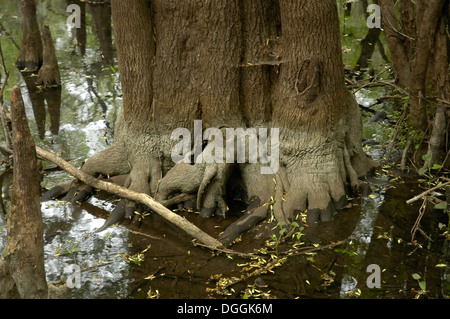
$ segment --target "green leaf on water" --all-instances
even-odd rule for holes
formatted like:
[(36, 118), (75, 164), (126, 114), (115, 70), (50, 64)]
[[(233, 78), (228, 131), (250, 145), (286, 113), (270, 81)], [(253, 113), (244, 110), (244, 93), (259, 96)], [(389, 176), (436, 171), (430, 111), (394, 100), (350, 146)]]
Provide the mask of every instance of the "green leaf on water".
[(411, 275), (413, 276), (412, 277), (416, 280), (420, 280), (421, 278), (421, 276), (419, 274), (415, 273)]
[(438, 209), (445, 210), (447, 206), (447, 203), (446, 202), (442, 202), (437, 204), (434, 206), (434, 209)]
[(422, 156), (422, 159), (425, 161), (429, 161), (431, 159), (431, 155), (430, 154), (426, 154)]
[(425, 281), (419, 281), (419, 286), (424, 292), (426, 289), (426, 285)]

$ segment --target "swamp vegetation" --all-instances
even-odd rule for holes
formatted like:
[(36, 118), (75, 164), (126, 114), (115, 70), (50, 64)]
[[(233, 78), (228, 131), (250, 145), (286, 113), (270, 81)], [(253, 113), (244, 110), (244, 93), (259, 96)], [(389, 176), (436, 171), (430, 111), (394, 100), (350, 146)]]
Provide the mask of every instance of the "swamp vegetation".
[[(96, 233), (122, 199), (98, 189), (87, 201), (70, 202), (59, 198), (40, 203), (46, 280), (52, 283), (69, 274), (67, 266), (78, 265), (81, 270), (80, 286), (70, 290), (73, 298), (351, 298), (403, 299), (422, 298), (445, 299), (450, 297), (450, 188), (442, 185), (450, 181), (448, 135), (440, 162), (436, 162), (436, 153), (426, 151), (430, 135), (419, 135), (423, 122), (409, 120), (411, 102), (420, 114), (419, 101), (411, 101), (408, 85), (415, 67), (409, 67), (412, 74), (404, 74), (394, 69), (402, 67), (390, 51), (392, 36), (384, 25), (382, 29), (367, 27), (367, 1), (337, 1), (340, 36), (346, 88), (355, 95), (362, 117), (362, 150), (380, 165), (364, 178), (369, 188), (364, 194), (347, 193), (348, 205), (334, 216), (334, 220), (320, 223), (315, 227), (309, 227), (306, 212), (300, 212), (294, 220), (277, 218), (274, 214), (234, 240), (231, 246), (210, 249), (151, 210), (135, 210), (134, 222), (125, 221)], [(45, 82), (33, 69), (33, 64), (16, 67), (24, 31), (22, 2), (0, 0), (0, 39), (4, 60), (1, 72), (3, 88), (3, 113), (8, 113), (11, 106), (10, 96), (15, 84), (21, 90), (31, 135), (36, 146), (54, 153), (79, 169), (90, 158), (114, 144), (114, 127), (124, 99), (109, 1), (36, 1), (36, 22), (41, 28), (43, 40), (52, 39), (59, 70), (55, 82)], [(172, 207), (172, 210), (214, 238), (219, 238), (227, 228), (241, 218), (248, 207), (237, 194), (228, 194), (226, 215), (217, 214), (205, 219), (197, 207)], [(14, 158), (6, 151), (12, 147), (6, 130), (2, 130), (0, 238), (0, 260), (7, 255), (7, 219), (11, 206)], [(49, 161), (38, 160), (42, 193), (53, 187), (74, 181), (72, 176)], [(429, 93), (427, 116), (433, 120), (438, 119), (436, 108), (448, 113), (448, 101), (442, 96)], [(81, 7), (81, 28), (73, 28), (67, 22), (67, 5), (74, 3)], [(380, 289), (368, 286), (368, 265), (380, 266)], [(272, 196), (265, 205), (270, 213), (277, 202)], [(406, 39), (410, 41), (412, 29), (405, 26)], [(380, 7), (388, 8), (391, 2), (379, 0)], [(443, 127), (448, 132), (448, 114)], [(277, 185), (277, 179), (270, 179), (271, 186)], [(444, 1), (443, 10), (448, 10), (448, 1)], [(406, 6), (399, 9), (409, 12)], [(9, 73), (5, 82), (5, 70)]]

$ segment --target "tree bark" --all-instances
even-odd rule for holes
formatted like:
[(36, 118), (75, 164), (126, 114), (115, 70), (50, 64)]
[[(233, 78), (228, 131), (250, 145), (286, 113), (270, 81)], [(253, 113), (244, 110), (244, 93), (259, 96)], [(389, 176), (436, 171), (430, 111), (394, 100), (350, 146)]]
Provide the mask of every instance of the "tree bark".
[(426, 105), (424, 99), (426, 96), (426, 77), (430, 59), (431, 52), (434, 42), (436, 30), (445, 0), (431, 0), (427, 2), (427, 6), (418, 29), (418, 33), (416, 51), (416, 55), (412, 62), (411, 69), (410, 96), (410, 118), (412, 127), (419, 132), (424, 132), (427, 127), (427, 122)]
[(404, 37), (399, 33), (400, 27), (397, 18), (395, 6), (393, 0), (378, 0), (382, 11), (382, 21), (383, 27), (386, 37), (391, 55), (392, 64), (396, 77), (397, 84), (403, 88), (409, 87), (411, 78), (411, 70), (410, 61), (405, 46), (403, 45)]
[(0, 260), (0, 299), (15, 299), (20, 297), (19, 293), (18, 293), (16, 285), (9, 272), (8, 264), (4, 260)]
[(56, 55), (50, 30), (48, 26), (44, 25), (42, 29), (42, 39), (44, 44), (43, 51), (43, 63), (38, 73), (37, 84), (41, 85), (45, 88), (50, 88), (61, 85), (61, 81), (58, 63)]
[(43, 46), (36, 15), (36, 7), (35, 0), (24, 0), (23, 7), (23, 37), (22, 44), (18, 58), (16, 61), (16, 66), (21, 70), (26, 69), (31, 72), (36, 71), (41, 67), (43, 60)]
[[(354, 108), (354, 98), (350, 96), (344, 84), (344, 75), (336, 3), (330, 0), (317, 2), (311, 1), (296, 2), (290, 1), (280, 1), (282, 32), (282, 42), (283, 60), (278, 81), (277, 101), (273, 115), (273, 126), (281, 128), (280, 147), (281, 161), (285, 163), (290, 186), (284, 201), (277, 201), (282, 205), (285, 218), (278, 215), (277, 219), (286, 222), (293, 217), (294, 211), (302, 211), (308, 208), (309, 224), (315, 224), (320, 220), (330, 220), (336, 208), (340, 209), (345, 206), (344, 182), (350, 177), (352, 188), (359, 188), (360, 184), (358, 177), (366, 174), (372, 165), (362, 153), (357, 136), (361, 136), (361, 120)], [(352, 114), (353, 118), (346, 118), (345, 114)], [(275, 217), (279, 210), (275, 204)], [(359, 162), (357, 170), (354, 162)]]
[(35, 147), (34, 141), (29, 130), (20, 88), (16, 86), (11, 90), (11, 114), (13, 138), (13, 149), (14, 163), (12, 195), (9, 215), (7, 222), (7, 247), (5, 259), (8, 264), (10, 274), (14, 280), (21, 298), (47, 298), (47, 284), (45, 276), (44, 259), (43, 229), (39, 198), (40, 194), (40, 189)]
[[(359, 189), (362, 184), (358, 179), (368, 172), (373, 163), (363, 154), (361, 144), (362, 124), (357, 103), (345, 87), (336, 1), (284, 1), (192, 0), (186, 1), (164, 0), (146, 1), (112, 0), (111, 5), (124, 101), (122, 110), (116, 121), (114, 144), (88, 160), (81, 170), (90, 175), (112, 175), (129, 174), (124, 186), (132, 191), (153, 195), (162, 202), (183, 193), (196, 194), (198, 208), (204, 216), (226, 213), (227, 180), (238, 174), (250, 200), (247, 213), (219, 238), (224, 243), (228, 243), (268, 216), (271, 199), (277, 220), (288, 224), (298, 210), (308, 209), (310, 225), (331, 219), (335, 209), (345, 207), (345, 184), (348, 177), (352, 189)], [(257, 128), (280, 129), (280, 144), (269, 139), (268, 144), (280, 147), (280, 169), (272, 175), (261, 174), (261, 163), (209, 163), (175, 164), (171, 157), (172, 146), (171, 133), (175, 128), (184, 128), (193, 133), (194, 120), (202, 120), (203, 129), (218, 128), (225, 132), (227, 128)], [(204, 145), (196, 146), (204, 154), (212, 143), (200, 132)], [(122, 210), (123, 217), (134, 208), (129, 201)]]
[[(445, 31), (448, 27), (448, 16), (449, 8), (448, 1), (440, 0), (426, 1), (422, 0), (412, 1), (400, 1), (399, 14), (397, 19), (396, 8), (392, 0), (380, 0), (383, 14), (383, 24), (391, 54), (393, 66), (399, 85), (409, 90), (409, 123), (412, 129), (410, 133), (412, 138), (417, 135), (426, 143), (429, 137), (428, 153), (432, 160), (425, 163), (424, 167), (430, 167), (434, 164), (442, 164), (443, 156), (447, 152), (445, 142), (449, 129), (447, 124), (449, 115), (439, 103), (447, 100), (449, 95), (448, 48), (448, 37)], [(426, 148), (422, 147), (415, 160), (416, 164), (421, 164), (423, 152)], [(435, 103), (431, 102), (433, 98), (438, 99), (437, 109)], [(434, 112), (434, 120), (428, 115)], [(401, 21), (401, 30), (399, 25)]]

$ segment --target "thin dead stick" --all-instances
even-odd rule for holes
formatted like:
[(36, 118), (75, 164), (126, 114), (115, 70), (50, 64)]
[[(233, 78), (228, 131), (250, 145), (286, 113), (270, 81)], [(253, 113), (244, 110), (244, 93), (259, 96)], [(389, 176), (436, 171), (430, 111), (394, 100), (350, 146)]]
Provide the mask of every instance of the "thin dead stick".
[(427, 200), (425, 199), (422, 203), (422, 204), (419, 210), (419, 214), (416, 220), (414, 225), (411, 230), (411, 242), (413, 242), (415, 237), (415, 234), (418, 229), (420, 229), (420, 222), (422, 218), (425, 211), (426, 205)]
[(407, 204), (410, 204), (416, 201), (430, 193), (445, 186), (450, 185), (450, 181), (436, 186), (426, 191), (425, 191), (418, 195), (406, 201)]
[(84, 183), (96, 188), (145, 205), (164, 218), (168, 221), (174, 224), (196, 239), (201, 243), (212, 248), (220, 248), (222, 245), (219, 241), (207, 234), (184, 218), (174, 213), (147, 194), (135, 192), (120, 186), (99, 180), (87, 174), (76, 168), (59, 157), (39, 147), (36, 147), (36, 152), (38, 156), (52, 162)]

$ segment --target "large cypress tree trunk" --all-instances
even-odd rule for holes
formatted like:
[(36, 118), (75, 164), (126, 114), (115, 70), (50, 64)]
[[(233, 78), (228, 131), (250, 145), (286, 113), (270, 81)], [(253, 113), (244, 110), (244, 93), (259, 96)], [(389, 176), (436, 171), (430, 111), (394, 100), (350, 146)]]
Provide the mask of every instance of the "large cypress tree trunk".
[(277, 100), (273, 116), (273, 126), (283, 127), (280, 145), (282, 162), (286, 164), (290, 185), (283, 211), (287, 218), (292, 218), (292, 211), (308, 209), (309, 223), (315, 223), (319, 219), (330, 220), (335, 208), (341, 209), (346, 204), (344, 184), (349, 176), (353, 188), (359, 188), (359, 182), (356, 177), (366, 174), (370, 164), (361, 154), (360, 140), (354, 137), (361, 136), (361, 132), (351, 132), (352, 123), (348, 122), (356, 119), (354, 128), (361, 128), (360, 120), (354, 106), (354, 99), (350, 97), (344, 83), (344, 74), (340, 43), (340, 38), (336, 5), (334, 1), (280, 1), (282, 31), (283, 61), (277, 86)]
[[(274, 216), (281, 222), (290, 223), (296, 211), (308, 208), (311, 226), (321, 220), (330, 220), (335, 209), (345, 206), (345, 184), (348, 178), (353, 188), (360, 188), (358, 177), (366, 174), (372, 163), (361, 150), (362, 125), (357, 104), (344, 85), (344, 70), (341, 56), (337, 8), (334, 0), (318, 1), (215, 0), (211, 1), (195, 0), (184, 1), (164, 0), (146, 1), (112, 0), (111, 5), (124, 101), (122, 110), (116, 122), (114, 145), (87, 161), (83, 168), (86, 173), (115, 175), (129, 173), (127, 187), (152, 194), (163, 200), (179, 193), (197, 193), (197, 206), (204, 216), (226, 212), (225, 196), (227, 183), (234, 170), (238, 170), (249, 199), (249, 211), (222, 235), (221, 240), (226, 244), (268, 216), (268, 203), (275, 197)], [(280, 130), (280, 142), (270, 135), (268, 149), (280, 149), (280, 167), (274, 165), (272, 174), (262, 174), (263, 163), (248, 163), (250, 154), (246, 153), (247, 162), (225, 161), (227, 153), (223, 152), (223, 162), (174, 163), (171, 156), (175, 141), (171, 141), (171, 133), (179, 127), (190, 132), (192, 140), (207, 140), (207, 134), (198, 136), (194, 129), (194, 120), (201, 120), (203, 128), (219, 128), (224, 135), (216, 134), (203, 149), (204, 158), (212, 146), (232, 128)], [(193, 154), (198, 155), (201, 150), (194, 142)], [(116, 222), (126, 209), (113, 214)], [(248, 140), (246, 150), (253, 144)]]

